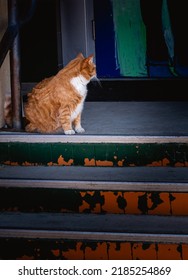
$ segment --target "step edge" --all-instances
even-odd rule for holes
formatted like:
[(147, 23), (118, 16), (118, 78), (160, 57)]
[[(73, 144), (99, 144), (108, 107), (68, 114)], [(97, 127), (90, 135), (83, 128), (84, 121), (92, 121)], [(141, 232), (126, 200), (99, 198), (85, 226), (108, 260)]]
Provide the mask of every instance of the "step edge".
[(181, 182), (183, 183), (175, 182), (133, 182), (135, 181), (130, 182), (104, 181), (88, 181), (56, 180), (43, 180), (7, 179), (0, 179), (0, 188), (27, 188), (54, 189), (87, 190), (94, 190), (117, 191), (150, 191), (173, 192), (188, 192), (188, 182)]
[(109, 241), (114, 242), (112, 241), (131, 242), (140, 242), (163, 243), (179, 243), (188, 244), (188, 235), (182, 234), (158, 234), (124, 233), (102, 232), (95, 232), (85, 231), (81, 232), (75, 231), (67, 231), (53, 230), (55, 231), (47, 230), (41, 230), (9, 229), (0, 229), (0, 238), (13, 238), (46, 239), (59, 239), (74, 240), (97, 241)]
[(22, 133), (0, 132), (0, 143), (8, 142), (37, 143), (89, 143), (94, 144), (99, 143), (115, 143), (119, 144), (124, 143), (122, 144), (134, 143), (139, 144), (144, 143), (188, 143), (188, 136), (153, 136), (149, 135), (143, 136), (138, 136), (106, 135), (70, 135), (72, 136), (66, 135), (52, 135), (44, 134), (46, 135), (34, 134)]

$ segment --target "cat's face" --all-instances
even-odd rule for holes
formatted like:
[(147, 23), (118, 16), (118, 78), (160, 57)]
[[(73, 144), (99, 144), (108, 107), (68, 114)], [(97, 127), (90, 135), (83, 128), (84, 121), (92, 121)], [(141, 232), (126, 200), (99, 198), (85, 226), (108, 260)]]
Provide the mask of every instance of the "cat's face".
[(90, 56), (86, 58), (82, 58), (82, 61), (80, 65), (80, 73), (83, 77), (89, 81), (93, 78), (97, 77), (96, 76), (96, 66), (94, 62), (93, 61), (93, 55), (90, 55)]

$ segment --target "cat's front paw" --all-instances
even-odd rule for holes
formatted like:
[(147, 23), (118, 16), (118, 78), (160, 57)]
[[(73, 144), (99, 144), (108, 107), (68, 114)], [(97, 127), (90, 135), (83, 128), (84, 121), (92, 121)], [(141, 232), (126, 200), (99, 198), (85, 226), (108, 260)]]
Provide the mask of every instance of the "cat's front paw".
[(79, 128), (75, 128), (76, 133), (84, 133), (85, 131), (85, 129), (81, 127), (77, 127)]
[(67, 135), (71, 135), (75, 134), (75, 131), (73, 130), (67, 130), (63, 132)]

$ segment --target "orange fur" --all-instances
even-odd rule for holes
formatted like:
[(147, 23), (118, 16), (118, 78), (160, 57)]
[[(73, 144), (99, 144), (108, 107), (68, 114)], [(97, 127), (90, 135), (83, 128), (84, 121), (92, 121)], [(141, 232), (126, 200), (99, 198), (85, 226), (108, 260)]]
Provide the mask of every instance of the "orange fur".
[(96, 68), (93, 62), (93, 57), (92, 55), (86, 58), (85, 59), (81, 53), (76, 58), (71, 61), (61, 70), (54, 76), (43, 80), (34, 87), (31, 93), (28, 94), (28, 100), (25, 106), (25, 115), (28, 122), (25, 131), (32, 132), (51, 133), (64, 131), (65, 134), (83, 133), (84, 131), (81, 125), (81, 115), (85, 98), (87, 93), (87, 85), (92, 78), (96, 76)]

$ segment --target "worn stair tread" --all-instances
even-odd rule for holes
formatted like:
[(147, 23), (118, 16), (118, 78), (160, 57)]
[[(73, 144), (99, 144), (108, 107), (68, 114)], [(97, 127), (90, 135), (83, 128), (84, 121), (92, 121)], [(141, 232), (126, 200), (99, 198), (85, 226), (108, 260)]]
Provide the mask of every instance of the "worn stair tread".
[(46, 238), (62, 238), (73, 239), (77, 238), (92, 239), (99, 238), (99, 240), (138, 240), (155, 241), (159, 240), (162, 242), (180, 240), (187, 243), (188, 241), (188, 217), (182, 216), (158, 216), (136, 215), (104, 214), (105, 215), (97, 214), (87, 214), (55, 213), (18, 213), (6, 212), (0, 214), (0, 237), (23, 237)]
[[(84, 136), (93, 135), (113, 135), (136, 136), (188, 136), (188, 125), (187, 127), (188, 112), (187, 107), (188, 103), (187, 101), (179, 102), (140, 102), (133, 101), (129, 102), (85, 102), (82, 119), (82, 124), (86, 131)], [(71, 137), (72, 139), (76, 137)]]
[(0, 214), (0, 228), (27, 229), (59, 230), (80, 231), (91, 231), (95, 232), (99, 231), (108, 232), (121, 232), (144, 233), (150, 233), (167, 234), (171, 233), (178, 234), (188, 234), (188, 217), (184, 216), (161, 216), (139, 215), (135, 215), (107, 214), (86, 214), (64, 213), (35, 213), (5, 212)]
[(0, 187), (22, 187), (43, 188), (86, 189), (121, 190), (163, 191), (188, 192), (188, 169), (185, 167), (129, 167), (122, 168), (118, 167), (94, 167), (72, 166), (49, 166), (51, 167), (43, 166), (10, 166), (2, 165), (0, 168)]
[(63, 180), (92, 181), (108, 181), (131, 182), (188, 182), (188, 168), (184, 167), (127, 167), (123, 168), (117, 167), (94, 167), (72, 166), (14, 166), (2, 165), (0, 168), (0, 179), (15, 179), (56, 180)]

